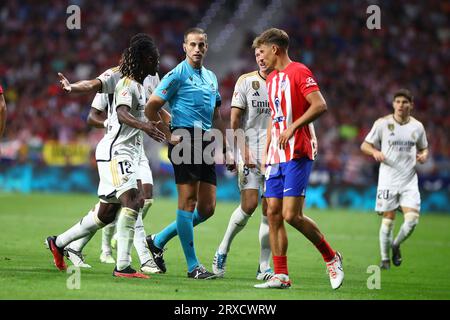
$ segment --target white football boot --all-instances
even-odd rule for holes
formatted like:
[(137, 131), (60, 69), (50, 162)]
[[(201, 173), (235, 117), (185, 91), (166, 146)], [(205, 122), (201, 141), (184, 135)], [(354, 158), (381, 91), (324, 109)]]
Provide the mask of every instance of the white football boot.
[(342, 256), (337, 250), (335, 256), (332, 260), (326, 264), (327, 268), (327, 272), (328, 272), (332, 289), (336, 290), (337, 289), (342, 285), (344, 278), (344, 274), (342, 260), (343, 262)]
[(162, 272), (158, 267), (155, 262), (151, 259), (145, 263), (141, 265), (140, 271), (145, 274), (153, 274), (162, 273)]
[(91, 266), (84, 261), (84, 257), (81, 252), (76, 251), (68, 247), (67, 246), (64, 250), (64, 254), (72, 263), (75, 267), (84, 268), (91, 268)]
[(254, 285), (255, 288), (267, 289), (271, 288), (282, 289), (286, 289), (291, 287), (291, 283), (289, 279), (289, 276), (285, 274), (275, 274), (271, 279), (261, 284)]

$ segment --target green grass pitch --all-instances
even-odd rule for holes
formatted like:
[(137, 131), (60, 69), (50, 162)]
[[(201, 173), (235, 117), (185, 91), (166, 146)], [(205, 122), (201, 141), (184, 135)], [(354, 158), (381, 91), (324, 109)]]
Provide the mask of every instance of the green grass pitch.
[[(133, 279), (118, 279), (111, 276), (113, 266), (99, 263), (101, 234), (97, 234), (85, 248), (86, 260), (94, 268), (81, 270), (80, 289), (69, 290), (66, 284), (70, 274), (58, 271), (53, 265), (51, 255), (44, 245), (45, 236), (61, 233), (81, 218), (98, 201), (93, 195), (15, 194), (0, 194), (0, 299), (203, 299), (249, 299), (253, 300), (298, 299), (450, 299), (450, 215), (424, 214), (415, 232), (402, 247), (403, 265), (381, 273), (381, 289), (368, 289), (367, 282), (372, 273), (367, 273), (368, 267), (379, 263), (378, 234), (380, 219), (375, 213), (347, 212), (343, 210), (307, 210), (307, 214), (316, 220), (332, 246), (342, 252), (344, 258), (345, 280), (343, 285), (337, 292), (331, 289), (321, 256), (311, 244), (291, 227), (287, 227), (289, 236), (288, 260), (290, 275), (293, 285), (289, 290), (262, 290), (253, 288), (258, 259), (258, 228), (261, 210), (257, 210), (245, 229), (235, 239), (228, 258), (226, 278), (208, 281), (198, 281), (187, 278), (185, 260), (177, 237), (168, 244), (165, 258), (168, 269), (167, 274), (153, 275), (149, 280)], [(209, 269), (216, 249), (225, 231), (229, 217), (237, 203), (218, 203), (215, 216), (195, 229), (195, 241), (197, 254), (201, 262)], [(155, 233), (175, 218), (176, 201), (157, 199), (144, 221), (147, 233)], [(133, 266), (138, 268), (138, 258), (133, 252)], [(397, 231), (403, 218), (398, 216), (396, 227)]]

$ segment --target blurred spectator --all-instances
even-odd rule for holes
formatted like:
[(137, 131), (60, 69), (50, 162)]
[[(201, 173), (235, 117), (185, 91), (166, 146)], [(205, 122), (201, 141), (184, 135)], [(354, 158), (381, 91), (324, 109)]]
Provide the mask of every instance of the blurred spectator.
[[(314, 168), (330, 170), (335, 183), (376, 183), (375, 162), (359, 153), (358, 147), (376, 119), (392, 111), (392, 95), (395, 90), (404, 87), (410, 89), (415, 97), (415, 109), (412, 115), (423, 123), (427, 131), (431, 158), (427, 166), (420, 169), (422, 174), (437, 172), (443, 176), (450, 177), (450, 136), (445, 128), (450, 128), (449, 90), (450, 86), (450, 28), (449, 24), (450, 4), (442, 1), (376, 1), (381, 9), (381, 30), (370, 30), (366, 28), (366, 10), (368, 3), (364, 1), (338, 1), (318, 0), (314, 1), (299, 1), (295, 9), (285, 13), (283, 21), (278, 27), (286, 30), (290, 37), (290, 56), (295, 60), (303, 62), (313, 71), (329, 106), (329, 111), (315, 123), (319, 142), (319, 155)], [(247, 63), (238, 62), (247, 67), (232, 71), (222, 82), (221, 92), (229, 92), (239, 74), (250, 71), (248, 66), (252, 66), (254, 58), (248, 54), (253, 37), (248, 35), (247, 48), (243, 49), (240, 59), (246, 59)]]
[[(450, 29), (449, 25), (450, 3), (438, 0), (418, 1), (376, 1), (381, 9), (381, 30), (367, 30), (366, 25), (368, 2), (356, 0), (342, 1), (317, 0), (313, 1), (298, 1), (296, 8), (285, 13), (282, 24), (277, 26), (286, 30), (291, 37), (290, 56), (295, 60), (302, 61), (313, 70), (330, 109), (315, 125), (319, 141), (319, 156), (314, 168), (328, 171), (334, 181), (360, 184), (376, 182), (376, 163), (360, 153), (358, 147), (374, 121), (392, 110), (392, 93), (402, 86), (410, 89), (415, 97), (415, 109), (412, 114), (425, 125), (430, 145), (430, 162), (419, 170), (424, 174), (450, 176), (450, 110), (448, 106), (450, 81)], [(3, 86), (8, 104), (8, 123), (2, 150), (4, 155), (18, 154), (23, 159), (41, 161), (40, 150), (44, 142), (53, 139), (64, 143), (85, 139), (93, 148), (103, 132), (88, 128), (84, 122), (93, 96), (74, 97), (63, 94), (57, 85), (57, 71), (63, 71), (71, 81), (96, 76), (109, 67), (116, 65), (131, 36), (138, 32), (146, 32), (155, 38), (161, 51), (161, 76), (175, 66), (185, 56), (180, 45), (184, 30), (198, 23), (211, 2), (205, 0), (185, 1), (180, 0), (126, 1), (77, 1), (82, 13), (81, 30), (66, 30), (66, 5), (57, 0), (39, 1), (4, 1), (0, 9), (0, 23), (2, 30), (0, 37), (0, 82)], [(231, 96), (238, 75), (256, 69), (253, 53), (250, 47), (254, 35), (248, 34), (246, 43), (236, 61), (230, 64), (230, 73), (221, 79), (220, 90), (223, 102), (222, 112), (224, 117), (229, 117)]]

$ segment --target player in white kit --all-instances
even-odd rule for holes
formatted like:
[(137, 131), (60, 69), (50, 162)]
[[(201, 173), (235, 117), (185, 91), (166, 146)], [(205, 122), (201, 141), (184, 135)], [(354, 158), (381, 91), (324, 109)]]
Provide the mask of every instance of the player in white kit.
[[(258, 205), (259, 192), (263, 193), (264, 181), (264, 175), (260, 170), (266, 142), (267, 124), (270, 118), (270, 111), (266, 86), (266, 77), (270, 72), (264, 63), (258, 49), (255, 49), (255, 57), (259, 70), (242, 75), (236, 83), (231, 103), (231, 128), (237, 138), (237, 145), (236, 152), (237, 156), (238, 184), (241, 195), (241, 203), (231, 215), (227, 229), (214, 257), (212, 267), (213, 272), (220, 277), (224, 277), (227, 256), (234, 238), (245, 226)], [(256, 276), (257, 280), (268, 280), (274, 275), (270, 265), (271, 251), (269, 237), (269, 228), (266, 211), (268, 204), (262, 195), (262, 216), (259, 231), (260, 255), (258, 268)], [(312, 134), (315, 138), (314, 128), (311, 122), (310, 126)]]
[[(394, 113), (377, 120), (361, 146), (361, 150), (366, 154), (373, 157), (380, 165), (375, 210), (383, 215), (379, 236), (381, 255), (381, 268), (390, 269), (390, 249), (392, 249), (392, 261), (395, 266), (399, 266), (402, 261), (400, 249), (400, 244), (409, 237), (418, 223), (421, 203), (417, 175), (415, 168), (417, 162), (424, 163), (428, 157), (428, 144), (424, 127), (421, 123), (410, 115), (413, 108), (413, 97), (407, 89), (401, 89), (394, 94), (393, 105)], [(393, 238), (395, 212), (399, 207), (403, 213), (404, 221), (395, 240)]]
[(155, 75), (158, 65), (159, 53), (151, 38), (147, 36), (136, 39), (124, 53), (119, 72), (124, 76), (115, 87), (113, 106), (108, 113), (108, 131), (97, 147), (96, 155), (100, 179), (98, 194), (104, 209), (93, 210), (76, 225), (58, 237), (47, 237), (47, 244), (53, 253), (55, 265), (62, 271), (66, 268), (61, 250), (71, 242), (91, 234), (100, 228), (114, 220), (117, 210), (122, 206), (117, 223), (118, 235), (118, 254), (117, 265), (113, 275), (121, 277), (147, 277), (132, 269), (130, 265), (130, 247), (133, 240), (135, 223), (144, 204), (142, 196), (138, 189), (138, 169), (142, 151), (143, 131), (158, 141), (162, 141), (165, 137), (152, 123), (148, 123), (143, 112), (147, 97), (142, 83), (148, 74)]
[[(107, 127), (107, 118), (105, 121), (105, 113), (107, 115), (112, 103), (112, 99), (115, 87), (122, 75), (118, 66), (107, 70), (95, 79), (78, 81), (76, 84), (70, 84), (68, 80), (60, 73), (59, 75), (62, 88), (67, 92), (80, 93), (84, 94), (98, 91), (92, 103), (92, 106), (87, 121), (89, 125), (100, 128)], [(143, 223), (143, 219), (146, 215), (153, 202), (153, 184), (152, 173), (143, 150), (139, 168), (139, 177), (138, 184), (144, 198), (144, 205), (142, 209), (142, 213), (138, 218), (135, 228), (136, 228), (134, 243), (136, 249), (141, 263), (141, 271), (145, 273), (159, 273), (160, 271), (154, 262), (148, 249), (145, 245), (145, 232)], [(65, 248), (65, 254), (74, 265), (80, 267), (91, 267), (84, 262), (82, 250), (87, 243), (94, 234), (90, 235), (75, 241)], [(115, 232), (115, 221), (102, 228), (102, 248), (100, 258), (100, 262), (114, 264), (115, 261), (112, 255), (112, 250), (111, 241)], [(149, 75), (145, 78), (143, 85), (148, 99), (160, 81), (157, 72), (155, 76)], [(141, 33), (131, 37), (130, 44), (139, 39), (147, 37), (147, 35)], [(170, 115), (165, 110), (161, 110), (161, 115), (164, 121), (168, 123), (170, 120)], [(93, 209), (94, 213), (104, 209), (106, 205), (99, 202)]]

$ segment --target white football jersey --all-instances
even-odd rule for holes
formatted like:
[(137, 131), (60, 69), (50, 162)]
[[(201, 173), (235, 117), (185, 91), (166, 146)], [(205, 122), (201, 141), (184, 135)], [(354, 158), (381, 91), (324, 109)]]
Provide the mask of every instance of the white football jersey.
[[(113, 94), (109, 95), (105, 93), (96, 93), (96, 94), (91, 104), (91, 107), (96, 109), (100, 111), (105, 111), (103, 112), (108, 113), (108, 109), (112, 101)], [(111, 98), (111, 101), (108, 100)]]
[(365, 141), (373, 145), (382, 152), (386, 159), (380, 164), (378, 186), (389, 187), (404, 187), (409, 184), (417, 186), (417, 176), (415, 168), (417, 150), (427, 149), (428, 145), (425, 130), (421, 122), (412, 117), (408, 123), (402, 125), (396, 122), (392, 114), (376, 120), (371, 130), (365, 139)]
[[(99, 93), (97, 93), (92, 103), (92, 107), (105, 112), (109, 110), (107, 113), (108, 117), (108, 125), (109, 123), (112, 110), (111, 106), (113, 101), (113, 96), (116, 86), (120, 79), (121, 79), (122, 75), (118, 66), (116, 66), (105, 71), (96, 78), (102, 82), (102, 88)], [(146, 98), (146, 102), (148, 100), (155, 89), (159, 84), (160, 80), (158, 73), (156, 73), (155, 76), (148, 75), (144, 80), (143, 85)], [(144, 147), (141, 143), (141, 151), (143, 156), (145, 156)], [(149, 121), (146, 117), (140, 121)], [(100, 106), (104, 106), (104, 109), (101, 109)], [(109, 124), (107, 130), (110, 127)], [(107, 103), (105, 108), (105, 103)]]
[(144, 122), (146, 118), (144, 112), (146, 101), (146, 96), (144, 88), (141, 84), (129, 78), (121, 78), (117, 84), (115, 89), (113, 103), (108, 113), (108, 128), (107, 132), (98, 145), (96, 151), (96, 157), (97, 161), (111, 161), (113, 156), (124, 155), (131, 157), (131, 159), (137, 159), (141, 156), (143, 149), (143, 135), (142, 131), (119, 122), (116, 108), (120, 105), (125, 105), (130, 108), (129, 112), (137, 119)]
[[(113, 94), (116, 86), (122, 76), (119, 66), (107, 70), (97, 77), (102, 83), (102, 87), (99, 93)], [(143, 85), (144, 86), (147, 98), (148, 99), (158, 85), (160, 81), (158, 73), (156, 73), (155, 76), (148, 75), (144, 80)]]
[(231, 106), (245, 111), (241, 120), (242, 122), (240, 127), (245, 131), (247, 138), (247, 143), (253, 155), (258, 162), (261, 162), (266, 142), (267, 128), (268, 121), (270, 117), (270, 112), (267, 92), (265, 79), (259, 74), (259, 70), (242, 75), (237, 81), (232, 98)]

